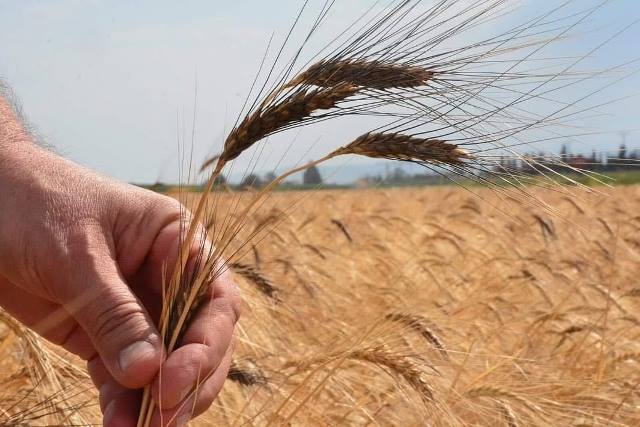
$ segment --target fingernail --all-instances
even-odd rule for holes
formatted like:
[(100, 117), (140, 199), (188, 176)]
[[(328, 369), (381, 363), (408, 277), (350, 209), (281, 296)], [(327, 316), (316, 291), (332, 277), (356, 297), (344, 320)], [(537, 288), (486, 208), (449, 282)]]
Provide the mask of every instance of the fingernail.
[(136, 362), (143, 359), (149, 358), (155, 355), (156, 351), (155, 347), (150, 343), (146, 341), (138, 341), (121, 350), (118, 361), (121, 371), (126, 371)]
[(103, 426), (107, 427), (109, 426), (115, 412), (115, 406), (116, 400), (112, 400), (107, 406), (104, 412), (103, 419)]
[(187, 413), (179, 416), (179, 417), (177, 420), (177, 426), (180, 427), (186, 427), (188, 423), (190, 420), (190, 415), (191, 414)]

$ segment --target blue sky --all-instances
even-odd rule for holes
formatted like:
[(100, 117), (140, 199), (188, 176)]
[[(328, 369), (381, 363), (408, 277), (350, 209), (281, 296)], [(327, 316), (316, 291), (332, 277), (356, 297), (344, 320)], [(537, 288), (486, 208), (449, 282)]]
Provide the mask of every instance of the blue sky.
[[(176, 2), (171, 1), (33, 0), (0, 0), (0, 77), (11, 85), (20, 99), (26, 114), (42, 136), (62, 154), (82, 164), (119, 179), (138, 182), (173, 181), (177, 179), (180, 162), (178, 138), (190, 139), (195, 104), (195, 160), (199, 160), (221, 145), (224, 132), (232, 125), (246, 95), (270, 36), (274, 31), (277, 39), (285, 34), (302, 2), (292, 0), (198, 1)], [(329, 147), (343, 142), (339, 127), (320, 127), (304, 133), (303, 137), (288, 133), (262, 152), (257, 169), (268, 170), (284, 156), (282, 163), (288, 165), (320, 156)], [(640, 16), (640, 3), (636, 0), (612, 0), (585, 28), (598, 30), (587, 34), (568, 46), (584, 51)], [(637, 95), (606, 107), (607, 116), (593, 125), (609, 133), (573, 149), (577, 151), (612, 148), (620, 142), (618, 130), (639, 128), (640, 103)], [(639, 57), (640, 29), (636, 25), (599, 52), (588, 64), (596, 69), (603, 68)], [(322, 32), (332, 34), (349, 23), (373, 1), (364, 0), (338, 0), (338, 5)], [(633, 77), (608, 90), (609, 99), (638, 93), (640, 79)], [(559, 3), (554, 0), (525, 1), (523, 11), (508, 19), (526, 19), (529, 13), (539, 12), (542, 4), (549, 8)], [(630, 132), (627, 137), (629, 146), (640, 147), (640, 132)], [(245, 170), (252, 158), (241, 158), (236, 170)], [(582, 6), (595, 1), (585, 0), (576, 2)]]

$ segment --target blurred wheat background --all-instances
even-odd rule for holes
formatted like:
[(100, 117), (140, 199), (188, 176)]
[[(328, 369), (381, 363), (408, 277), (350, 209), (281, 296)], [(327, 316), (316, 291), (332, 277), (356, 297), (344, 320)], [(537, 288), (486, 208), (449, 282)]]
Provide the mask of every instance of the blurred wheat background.
[[(639, 425), (639, 390), (640, 334), (638, 266), (640, 259), (640, 188), (633, 186), (595, 192), (574, 191), (573, 197), (541, 191), (537, 195), (558, 208), (557, 215), (516, 200), (500, 200), (493, 191), (480, 190), (477, 196), (456, 188), (299, 192), (272, 193), (269, 207), (249, 219), (242, 232), (250, 233), (254, 227), (276, 227), (258, 242), (231, 267), (244, 295), (244, 311), (237, 333), (236, 355), (231, 377), (213, 408), (193, 425), (435, 425), (439, 426), (492, 425), (518, 426), (527, 425)], [(76, 364), (6, 318), (1, 336), (1, 425), (82, 425), (100, 422), (98, 407), (89, 382)], [(221, 197), (220, 206), (234, 199)]]

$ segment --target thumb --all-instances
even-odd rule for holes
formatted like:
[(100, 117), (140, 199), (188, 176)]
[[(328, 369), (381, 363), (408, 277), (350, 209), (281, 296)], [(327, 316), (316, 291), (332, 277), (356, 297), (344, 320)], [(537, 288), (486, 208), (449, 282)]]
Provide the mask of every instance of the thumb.
[(106, 245), (95, 246), (88, 244), (79, 246), (90, 249), (82, 250), (70, 258), (74, 260), (74, 269), (63, 288), (61, 303), (86, 332), (103, 362), (116, 381), (127, 388), (140, 388), (150, 383), (157, 374), (164, 356), (162, 341), (158, 332), (147, 311), (126, 283), (111, 252)]

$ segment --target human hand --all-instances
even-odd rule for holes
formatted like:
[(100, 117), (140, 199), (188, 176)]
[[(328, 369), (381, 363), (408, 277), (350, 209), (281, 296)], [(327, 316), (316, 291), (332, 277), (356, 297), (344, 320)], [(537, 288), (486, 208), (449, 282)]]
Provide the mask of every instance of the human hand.
[[(45, 151), (29, 142), (0, 145), (0, 302), (8, 312), (47, 339), (88, 361), (89, 372), (100, 393), (100, 404), (106, 426), (135, 426), (140, 402), (140, 388), (151, 383), (154, 400), (162, 407), (163, 425), (182, 425), (209, 407), (220, 390), (229, 369), (232, 347), (232, 336), (239, 313), (240, 300), (235, 287), (226, 274), (211, 283), (207, 300), (203, 303), (176, 351), (166, 358), (156, 326), (162, 304), (162, 268), (174, 264), (177, 255), (181, 222), (185, 209), (173, 199), (105, 178)], [(157, 412), (151, 425), (159, 426), (161, 416)], [(191, 254), (194, 258), (201, 248), (195, 243)]]

